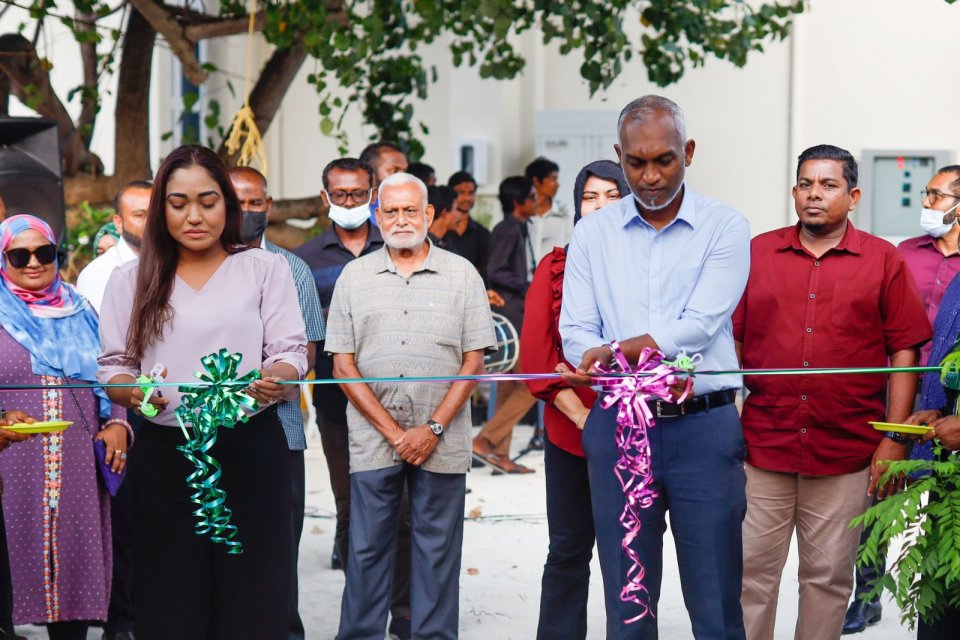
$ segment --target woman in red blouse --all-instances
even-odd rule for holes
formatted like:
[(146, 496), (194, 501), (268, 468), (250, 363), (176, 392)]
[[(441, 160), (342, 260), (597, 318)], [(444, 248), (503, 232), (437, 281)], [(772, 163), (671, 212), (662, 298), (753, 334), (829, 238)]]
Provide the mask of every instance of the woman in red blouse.
[[(587, 630), (587, 602), (591, 560), (595, 537), (586, 460), (581, 443), (581, 430), (597, 395), (590, 387), (570, 387), (558, 379), (527, 381), (532, 395), (546, 402), (544, 421), (547, 437), (545, 446), (546, 495), (549, 536), (549, 551), (543, 574), (537, 640), (560, 638), (566, 640), (585, 639)], [(540, 261), (527, 293), (521, 339), (521, 370), (525, 373), (553, 372), (564, 359), (558, 326), (561, 304), (566, 253), (566, 247), (557, 247)], [(581, 218), (630, 193), (619, 165), (609, 160), (591, 162), (580, 171), (574, 189), (575, 223)]]

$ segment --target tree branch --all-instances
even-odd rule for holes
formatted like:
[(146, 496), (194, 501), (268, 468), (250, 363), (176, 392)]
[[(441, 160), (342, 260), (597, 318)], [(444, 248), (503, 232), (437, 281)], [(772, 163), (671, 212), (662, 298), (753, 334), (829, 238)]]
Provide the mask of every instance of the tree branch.
[[(262, 70), (250, 95), (250, 106), (254, 113), (256, 123), (261, 135), (265, 135), (281, 105), (287, 91), (295, 78), (307, 55), (306, 51), (302, 44), (298, 43), (284, 49), (275, 49)], [(228, 166), (235, 166), (237, 156), (228, 156), (223, 142), (217, 152)]]
[(0, 37), (0, 51), (9, 55), (0, 55), (0, 71), (7, 75), (14, 95), (26, 105), (40, 115), (51, 119), (57, 124), (64, 164), (64, 175), (74, 175), (86, 164), (91, 172), (96, 173), (102, 172), (102, 162), (87, 150), (67, 110), (50, 85), (49, 76), (49, 63), (40, 60), (33, 45), (20, 34), (5, 34)]
[[(83, 86), (84, 90), (81, 96), (82, 109), (76, 125), (85, 147), (89, 147), (93, 134), (96, 118), (99, 108), (97, 92), (98, 78), (96, 41), (92, 39), (85, 39), (79, 43), (81, 56), (83, 75)], [(78, 13), (74, 24), (78, 33), (92, 33), (95, 28), (96, 17), (91, 13)]]
[(207, 79), (208, 74), (202, 67), (195, 54), (195, 42), (190, 41), (185, 35), (184, 29), (166, 7), (151, 0), (129, 0), (130, 4), (139, 11), (156, 32), (163, 36), (168, 43), (172, 51), (181, 62), (184, 74), (192, 84), (199, 86)]
[[(185, 38), (195, 43), (201, 40), (246, 33), (249, 28), (249, 15), (240, 17), (228, 18), (207, 22), (191, 24), (184, 29)], [(266, 14), (264, 10), (260, 10), (255, 15), (254, 30), (257, 32), (262, 31), (266, 23)]]
[(115, 109), (116, 130), (115, 135), (115, 163), (114, 176), (118, 186), (134, 180), (141, 180), (150, 177), (149, 92), (156, 31), (139, 11), (135, 9), (130, 12), (119, 69), (117, 99)]

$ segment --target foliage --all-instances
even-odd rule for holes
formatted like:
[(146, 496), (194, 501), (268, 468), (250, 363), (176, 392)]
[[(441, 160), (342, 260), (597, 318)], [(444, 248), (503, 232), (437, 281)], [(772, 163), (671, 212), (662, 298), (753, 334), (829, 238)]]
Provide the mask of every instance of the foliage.
[[(413, 124), (413, 98), (426, 98), (429, 83), (437, 79), (436, 68), (426, 68), (417, 48), (446, 38), (454, 65), (478, 65), (480, 77), (503, 80), (516, 77), (526, 65), (515, 36), (538, 27), (545, 44), (557, 43), (562, 54), (580, 51), (584, 59), (579, 70), (592, 95), (609, 86), (634, 56), (642, 58), (652, 82), (663, 87), (679, 80), (688, 67), (701, 66), (711, 55), (744, 66), (750, 51), (762, 51), (764, 40), (786, 38), (792, 16), (805, 10), (803, 0), (756, 4), (738, 0), (572, 0), (561, 2), (546, 0), (375, 0), (344, 4), (322, 0), (292, 2), (269, 0), (265, 34), (267, 40), (281, 48), (301, 41), (321, 65), (309, 78), (319, 94), (320, 129), (326, 134), (341, 135), (339, 125), (351, 103), (360, 107), (364, 121), (376, 125), (376, 136), (401, 142), (414, 159), (424, 151), (416, 136), (429, 132), (424, 123)], [(640, 42), (632, 42), (625, 32), (632, 18), (642, 24)], [(242, 12), (243, 2), (224, 5), (227, 11)]]
[(960, 460), (955, 455), (944, 461), (939, 461), (943, 448), (937, 443), (934, 448), (934, 461), (910, 460), (891, 462), (881, 482), (907, 474), (917, 479), (903, 491), (883, 499), (853, 522), (852, 526), (864, 525), (870, 535), (860, 548), (858, 562), (863, 566), (875, 566), (884, 562), (888, 543), (899, 536), (904, 536), (904, 544), (891, 570), (880, 579), (868, 598), (876, 597), (885, 589), (893, 594), (902, 613), (902, 620), (914, 628), (918, 617), (931, 622), (940, 617), (947, 607), (960, 607)]
[[(562, 55), (580, 52), (584, 58), (579, 70), (592, 95), (608, 87), (634, 57), (642, 59), (651, 81), (663, 87), (680, 79), (687, 68), (703, 65), (709, 57), (718, 57), (742, 67), (751, 51), (763, 51), (763, 42), (787, 37), (792, 16), (805, 10), (804, 0), (778, 0), (759, 4), (742, 0), (571, 0), (364, 0), (349, 3), (339, 0), (259, 0), (267, 16), (262, 30), (267, 41), (281, 49), (301, 44), (318, 63), (309, 78), (318, 93), (319, 128), (347, 145), (340, 124), (351, 106), (360, 110), (363, 120), (377, 130), (373, 136), (397, 141), (416, 159), (424, 152), (418, 137), (429, 132), (424, 122), (414, 123), (414, 99), (427, 97), (429, 84), (437, 80), (437, 69), (426, 66), (419, 52), (421, 46), (437, 42), (447, 43), (454, 65), (477, 65), (480, 77), (503, 80), (516, 77), (526, 66), (519, 35), (536, 28), (545, 44), (557, 45)], [(137, 46), (124, 40), (121, 31), (105, 26), (105, 20), (129, 7), (124, 0), (31, 0), (15, 2), (29, 9), (32, 22), (22, 24), (21, 32), (51, 17), (68, 26), (78, 43), (94, 46), (97, 81), (113, 71), (118, 46)], [(102, 96), (97, 86), (82, 83), (70, 91), (68, 98), (99, 109)], [(246, 16), (248, 0), (223, 0), (219, 14), (203, 20)], [(172, 13), (178, 3), (169, 2), (165, 8)], [(640, 32), (633, 41), (628, 32)]]
[(84, 264), (96, 257), (96, 249), (93, 245), (93, 239), (102, 226), (112, 221), (114, 212), (112, 208), (99, 209), (93, 208), (88, 202), (82, 202), (72, 224), (68, 225), (67, 242), (67, 248), (71, 255), (71, 261)]

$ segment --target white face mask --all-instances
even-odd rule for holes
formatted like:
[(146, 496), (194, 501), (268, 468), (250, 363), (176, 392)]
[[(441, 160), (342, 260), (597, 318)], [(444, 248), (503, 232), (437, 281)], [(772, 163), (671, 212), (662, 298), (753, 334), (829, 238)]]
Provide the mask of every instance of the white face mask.
[(327, 198), (329, 205), (328, 218), (339, 226), (347, 230), (353, 230), (358, 228), (370, 218), (369, 202), (350, 208), (336, 205), (331, 202), (328, 193)]
[[(921, 212), (920, 220), (920, 224), (923, 230), (929, 235), (935, 238), (940, 238), (950, 232), (954, 225), (955, 217), (953, 213), (960, 205), (960, 201), (958, 203), (946, 211), (923, 208)], [(952, 220), (948, 223), (944, 222), (945, 217)]]

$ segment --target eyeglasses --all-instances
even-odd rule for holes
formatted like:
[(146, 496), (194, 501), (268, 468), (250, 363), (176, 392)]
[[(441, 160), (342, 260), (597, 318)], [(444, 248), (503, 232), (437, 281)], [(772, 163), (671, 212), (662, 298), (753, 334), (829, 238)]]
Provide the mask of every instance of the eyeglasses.
[(348, 199), (358, 204), (368, 203), (370, 199), (371, 189), (364, 190), (335, 190), (326, 192), (331, 203), (338, 206), (342, 206), (346, 203)]
[(960, 195), (942, 192), (936, 189), (925, 189), (920, 190), (921, 199), (926, 199), (932, 205), (937, 203), (939, 199), (945, 197), (960, 200)]
[(18, 269), (26, 267), (30, 263), (31, 256), (35, 256), (41, 265), (45, 265), (53, 263), (56, 259), (57, 255), (57, 250), (55, 244), (48, 244), (39, 247), (31, 251), (25, 248), (17, 248), (8, 250), (5, 255), (11, 266)]

